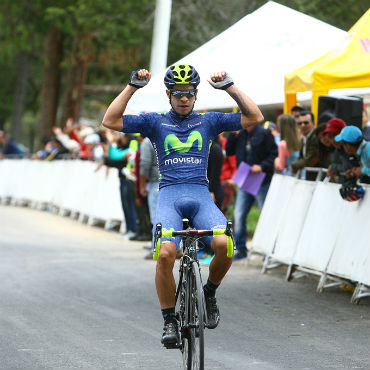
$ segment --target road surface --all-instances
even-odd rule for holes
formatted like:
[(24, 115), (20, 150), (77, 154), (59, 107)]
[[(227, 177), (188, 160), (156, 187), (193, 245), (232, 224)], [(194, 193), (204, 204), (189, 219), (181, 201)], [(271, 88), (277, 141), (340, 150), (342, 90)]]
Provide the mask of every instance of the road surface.
[[(155, 262), (144, 259), (143, 243), (120, 240), (116, 234), (97, 227), (91, 227), (66, 217), (22, 207), (0, 206), (0, 370), (81, 370), (118, 369), (172, 370), (183, 368), (179, 350), (166, 350), (159, 344), (163, 325), (154, 285)], [(261, 259), (257, 257), (250, 262), (241, 261), (234, 264), (218, 292), (218, 297), (221, 313), (221, 322), (217, 330), (206, 330), (206, 369), (234, 370), (259, 369), (370, 369), (370, 302), (365, 300), (359, 305), (350, 304), (351, 293), (339, 288), (316, 293), (317, 279), (308, 277), (287, 283), (284, 279), (286, 269), (280, 268), (261, 275)], [(208, 273), (206, 266), (201, 270), (205, 279)]]

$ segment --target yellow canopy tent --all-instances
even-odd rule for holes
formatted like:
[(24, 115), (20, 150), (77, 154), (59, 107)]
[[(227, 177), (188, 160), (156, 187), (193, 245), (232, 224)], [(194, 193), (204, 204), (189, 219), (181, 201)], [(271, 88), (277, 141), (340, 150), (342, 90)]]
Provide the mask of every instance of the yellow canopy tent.
[(312, 111), (317, 119), (319, 96), (328, 94), (330, 89), (354, 88), (370, 87), (370, 8), (348, 32), (346, 38), (339, 46), (315, 61), (304, 66), (286, 75), (285, 76), (285, 96), (284, 113), (290, 113), (291, 109), (297, 102), (296, 93), (306, 91), (312, 91)]

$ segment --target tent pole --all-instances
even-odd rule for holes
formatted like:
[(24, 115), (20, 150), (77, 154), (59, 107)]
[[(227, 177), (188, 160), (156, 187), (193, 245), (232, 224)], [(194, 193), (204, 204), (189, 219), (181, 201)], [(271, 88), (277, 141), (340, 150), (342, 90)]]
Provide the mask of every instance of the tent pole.
[(291, 114), (291, 108), (297, 104), (297, 97), (296, 93), (287, 93), (285, 94), (284, 109), (284, 114)]

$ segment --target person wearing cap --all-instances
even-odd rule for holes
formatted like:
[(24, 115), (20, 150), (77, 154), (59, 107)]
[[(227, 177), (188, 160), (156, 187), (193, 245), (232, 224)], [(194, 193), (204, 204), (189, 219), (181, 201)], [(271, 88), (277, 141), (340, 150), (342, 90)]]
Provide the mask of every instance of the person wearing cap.
[(102, 161), (104, 157), (104, 150), (101, 144), (101, 139), (98, 133), (92, 133), (85, 137), (84, 142), (87, 145), (88, 151), (90, 155), (89, 159), (91, 159), (95, 161)]
[(352, 167), (348, 154), (345, 152), (341, 142), (335, 141), (335, 136), (339, 135), (342, 129), (346, 127), (346, 123), (341, 119), (337, 118), (333, 118), (327, 122), (324, 132), (326, 135), (331, 145), (334, 149), (329, 158), (329, 162), (330, 164), (328, 168), (327, 177), (329, 177), (335, 182), (340, 183), (344, 183), (346, 179), (344, 175), (345, 172)]
[(346, 171), (346, 178), (356, 177), (362, 182), (366, 183), (370, 183), (370, 142), (363, 140), (362, 131), (358, 127), (354, 126), (347, 126), (343, 128), (340, 134), (335, 137), (335, 141), (343, 143), (343, 147), (346, 153), (353, 156), (357, 155), (359, 158), (359, 162), (360, 166), (356, 164), (350, 169)]
[(303, 106), (298, 103), (296, 105), (292, 107), (291, 113), (292, 115), (296, 121), (297, 123), (298, 121), (298, 119), (301, 113), (301, 112), (305, 110)]
[(325, 131), (326, 127), (326, 123), (321, 123), (315, 128), (315, 132), (316, 140), (318, 148), (318, 159), (316, 165), (315, 163), (315, 167), (328, 169), (327, 168), (329, 167), (330, 161), (329, 162), (330, 156), (334, 150), (327, 133)]

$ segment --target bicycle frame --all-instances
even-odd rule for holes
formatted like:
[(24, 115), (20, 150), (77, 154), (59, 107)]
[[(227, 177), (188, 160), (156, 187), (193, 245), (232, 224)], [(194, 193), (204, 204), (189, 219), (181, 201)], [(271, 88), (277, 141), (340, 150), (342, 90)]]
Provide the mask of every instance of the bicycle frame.
[(177, 348), (181, 350), (183, 356), (184, 368), (188, 370), (204, 370), (204, 330), (208, 325), (208, 319), (206, 314), (206, 306), (203, 291), (203, 286), (197, 254), (199, 239), (205, 236), (223, 235), (227, 235), (227, 256), (232, 259), (234, 247), (234, 241), (232, 233), (232, 224), (229, 220), (225, 229), (205, 230), (197, 230), (189, 228), (189, 220), (183, 218), (183, 226), (184, 230), (179, 231), (162, 229), (162, 225), (160, 223), (156, 225), (156, 229), (154, 237), (153, 253), (153, 259), (157, 260), (160, 252), (160, 237), (174, 237), (181, 236), (183, 245), (183, 255), (180, 260), (179, 277), (179, 281), (177, 286), (175, 300), (177, 306), (179, 301), (179, 311), (176, 313), (179, 324), (179, 342), (169, 348)]
[[(179, 280), (177, 287), (175, 299), (175, 303), (177, 304), (180, 291), (182, 287), (184, 275), (188, 276), (191, 270), (194, 263), (198, 265), (200, 271), (199, 262), (197, 256), (198, 238), (184, 237), (183, 241), (184, 249), (184, 253), (181, 259), (180, 264), (179, 273), (180, 271)], [(188, 305), (185, 305), (185, 319), (184, 326), (188, 328), (195, 327), (195, 323), (188, 323), (189, 313), (189, 309)]]

